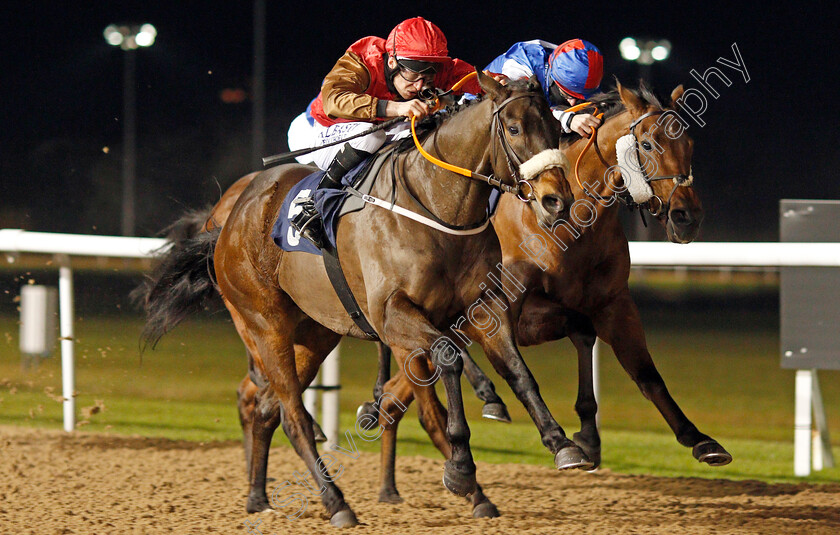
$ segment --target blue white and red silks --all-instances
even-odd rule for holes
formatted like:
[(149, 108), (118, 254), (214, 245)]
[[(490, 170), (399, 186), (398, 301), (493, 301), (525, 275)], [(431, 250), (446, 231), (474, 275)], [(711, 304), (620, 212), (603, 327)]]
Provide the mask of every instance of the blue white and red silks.
[(510, 49), (493, 60), (484, 70), (494, 74), (502, 74), (511, 79), (529, 78), (535, 74), (545, 94), (546, 98), (552, 106), (559, 104), (550, 100), (549, 95), (550, 84), (548, 78), (548, 58), (557, 45), (541, 40), (528, 41), (515, 43)]
[(515, 43), (510, 49), (492, 61), (485, 69), (491, 73), (502, 74), (512, 79), (528, 78), (532, 75), (536, 75), (548, 101), (553, 107), (564, 103), (551, 101), (549, 90), (551, 83), (556, 83), (567, 93), (581, 99), (586, 98), (598, 90), (603, 73), (603, 59), (599, 50), (586, 40), (572, 39), (559, 46), (543, 40), (534, 40)]

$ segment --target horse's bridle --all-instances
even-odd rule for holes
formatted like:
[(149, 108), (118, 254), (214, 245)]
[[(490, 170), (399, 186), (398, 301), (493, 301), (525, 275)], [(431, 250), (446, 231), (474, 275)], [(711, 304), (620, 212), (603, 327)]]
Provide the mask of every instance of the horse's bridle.
[[(493, 117), (491, 124), (491, 138), (498, 136), (500, 144), (505, 155), (508, 168), (516, 185), (514, 190), (507, 190), (500, 188), (503, 191), (508, 191), (515, 194), (518, 199), (524, 202), (528, 202), (536, 200), (534, 193), (534, 188), (530, 181), (537, 177), (526, 180), (521, 177), (518, 170), (521, 166), (523, 161), (518, 155), (508, 141), (500, 116), (500, 112), (512, 101), (523, 98), (533, 98), (533, 95), (519, 95), (510, 97), (494, 108), (492, 113)], [(496, 143), (492, 143), (492, 157), (495, 162), (496, 156)], [(528, 185), (529, 191), (527, 195), (523, 197), (523, 186)]]
[[(650, 186), (651, 182), (662, 180), (672, 180), (674, 185), (668, 197), (667, 201), (663, 201), (658, 195), (654, 194), (649, 200), (642, 203), (635, 203), (635, 201), (624, 199), (632, 207), (646, 208), (654, 217), (660, 217), (663, 213), (667, 214), (669, 210), (671, 200), (678, 187), (683, 186), (687, 187), (692, 185), (693, 181), (693, 176), (690, 169), (689, 174), (659, 175), (651, 177), (648, 175), (646, 166), (641, 165), (640, 145), (638, 137), (635, 133), (635, 127), (639, 125), (644, 119), (654, 116), (664, 114), (666, 110), (653, 110), (642, 115), (633, 121), (629, 126), (629, 130), (634, 139), (634, 144), (637, 161), (639, 162), (639, 169), (647, 185)], [(652, 201), (656, 199), (657, 208), (654, 208)]]
[[(495, 138), (499, 138), (499, 143), (502, 147), (511, 176), (515, 182), (513, 185), (506, 184), (492, 174), (486, 175), (470, 170), (458, 167), (443, 161), (431, 155), (423, 149), (415, 132), (415, 118), (412, 118), (411, 126), (416, 148), (424, 158), (438, 166), (466, 177), (484, 182), (504, 193), (511, 193), (524, 202), (530, 202), (536, 200), (534, 193), (534, 188), (531, 182), (536, 176), (529, 179), (523, 179), (517, 169), (523, 164), (521, 159), (510, 145), (504, 132), (504, 126), (500, 117), (500, 112), (511, 102), (524, 98), (538, 98), (542, 95), (535, 94), (512, 95), (498, 105), (494, 103), (491, 124), (492, 160), (496, 159), (496, 147)], [(529, 190), (527, 195), (524, 194), (523, 185), (527, 185)]]
[[(691, 186), (693, 182), (693, 176), (690, 168), (688, 176), (684, 174), (648, 176), (646, 167), (642, 166), (638, 137), (635, 132), (635, 128), (645, 119), (652, 116), (664, 114), (667, 110), (654, 110), (644, 114), (632, 121), (629, 127), (629, 131), (633, 138), (635, 154), (639, 169), (647, 186), (650, 187), (651, 182), (662, 180), (673, 180), (674, 186), (669, 194), (667, 202), (663, 201), (659, 196), (654, 194), (646, 201), (640, 203), (635, 201), (633, 197), (626, 189), (617, 194), (616, 198), (630, 209), (647, 209), (655, 218), (668, 213), (672, 198), (678, 187), (683, 186)], [(574, 166), (574, 171), (578, 184), (586, 195), (597, 200), (606, 200), (602, 195), (591, 192), (582, 184), (579, 175), (579, 167), (583, 156), (594, 142), (596, 135), (597, 127), (595, 127), (586, 145), (579, 155)], [(569, 109), (575, 111), (592, 106), (591, 103), (586, 102), (577, 105)], [(656, 207), (652, 202), (656, 198)], [(604, 115), (600, 113), (599, 117)]]

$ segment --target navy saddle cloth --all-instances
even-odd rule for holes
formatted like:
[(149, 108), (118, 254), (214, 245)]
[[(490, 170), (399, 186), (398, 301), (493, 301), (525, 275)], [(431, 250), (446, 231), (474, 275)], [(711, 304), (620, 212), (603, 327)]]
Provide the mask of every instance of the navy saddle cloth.
[[(291, 226), (291, 221), (302, 209), (295, 204), (294, 200), (313, 197), (317, 211), (322, 217), (327, 240), (335, 247), (336, 243), (335, 232), (339, 216), (363, 208), (365, 202), (342, 189), (315, 189), (326, 171), (318, 171), (309, 175), (293, 186), (285, 198), (271, 232), (272, 239), (282, 250), (292, 252), (297, 251), (321, 255), (321, 251), (308, 240), (301, 238), (300, 234)], [(377, 156), (373, 156), (360, 163), (343, 177), (342, 184), (355, 187), (362, 190), (368, 189), (355, 182), (360, 181), (372, 185), (374, 173), (366, 173)], [(358, 201), (342, 210), (348, 198)]]

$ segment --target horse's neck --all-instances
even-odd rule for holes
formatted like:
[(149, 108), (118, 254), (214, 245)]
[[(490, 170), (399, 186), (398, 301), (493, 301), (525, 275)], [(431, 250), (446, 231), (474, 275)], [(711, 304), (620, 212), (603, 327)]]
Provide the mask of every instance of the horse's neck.
[[(570, 145), (564, 152), (571, 165), (571, 170), (569, 178), (576, 200), (585, 200), (597, 206), (597, 219), (604, 219), (607, 214), (618, 211), (620, 204), (615, 197), (617, 187), (615, 181), (619, 180), (618, 175), (616, 151), (616, 143), (624, 127), (626, 120), (624, 115), (629, 112), (624, 111), (608, 120), (597, 130), (595, 142), (583, 156), (579, 170), (579, 178), (575, 173), (575, 164), (586, 146), (589, 139), (583, 138)], [(586, 190), (581, 189), (581, 184)]]
[[(465, 225), (480, 221), (485, 214), (491, 188), (486, 184), (443, 169), (428, 161), (418, 152), (414, 151), (407, 156), (403, 171), (405, 182), (415, 196), (428, 210), (447, 223), (454, 225)], [(426, 151), (447, 163), (473, 171), (486, 173), (488, 169), (481, 169), (490, 164), (487, 155), (490, 142), (490, 108), (493, 102), (485, 101), (458, 112), (438, 128), (423, 144)]]

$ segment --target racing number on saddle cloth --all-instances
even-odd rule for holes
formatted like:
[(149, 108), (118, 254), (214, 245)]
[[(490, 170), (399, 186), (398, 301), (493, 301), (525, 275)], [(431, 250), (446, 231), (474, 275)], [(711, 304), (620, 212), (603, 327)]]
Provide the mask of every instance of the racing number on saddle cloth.
[[(290, 207), (288, 213), (288, 220), (290, 221), (303, 210), (298, 201), (307, 199), (311, 197), (312, 189), (302, 189), (297, 195), (290, 204)], [(300, 236), (299, 232), (289, 225), (287, 233), (287, 242), (292, 246), (298, 246), (300, 242)]]

